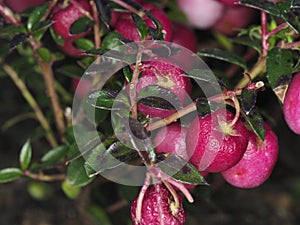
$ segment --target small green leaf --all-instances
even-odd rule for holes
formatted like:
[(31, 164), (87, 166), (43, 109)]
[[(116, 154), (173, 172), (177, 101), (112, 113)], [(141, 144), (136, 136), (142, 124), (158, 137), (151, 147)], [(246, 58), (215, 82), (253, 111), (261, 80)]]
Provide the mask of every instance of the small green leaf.
[(84, 69), (76, 64), (72, 63), (74, 64), (65, 64), (61, 66), (57, 69), (57, 73), (58, 72), (68, 77), (75, 78), (81, 78), (82, 74), (84, 73)]
[(72, 161), (69, 165), (67, 171), (67, 178), (70, 182), (71, 185), (79, 187), (85, 186), (93, 180), (94, 179), (87, 176), (84, 166), (85, 161), (84, 158), (81, 157), (77, 159)]
[(276, 6), (276, 4), (267, 0), (241, 0), (240, 3), (240, 4), (254, 8), (261, 10), (263, 10), (270, 14), (274, 15), (275, 16), (279, 16), (281, 15), (280, 12)]
[(52, 27), (50, 29), (51, 38), (52, 37), (56, 44), (60, 45), (60, 46), (64, 45), (64, 39), (54, 31)]
[(219, 103), (213, 102), (214, 101), (209, 102), (207, 98), (203, 97), (197, 99), (196, 104), (198, 116), (199, 114), (202, 118), (209, 114), (210, 114), (215, 111), (219, 108)]
[(293, 62), (293, 58), (292, 51), (290, 50), (283, 50), (275, 48), (268, 52), (266, 65), (267, 67), (267, 78), (272, 88), (274, 88), (285, 82), (289, 79), (293, 69), (294, 64)]
[(27, 188), (28, 192), (29, 193), (31, 197), (37, 200), (44, 200), (48, 198), (53, 194), (53, 190), (51, 186), (49, 184), (40, 182), (30, 182)]
[(113, 49), (121, 45), (121, 42), (119, 40), (122, 36), (120, 33), (112, 31), (113, 32), (110, 32), (103, 38), (102, 43), (102, 48), (105, 49), (109, 49), (107, 50)]
[(38, 52), (38, 54), (42, 60), (46, 62), (50, 62), (52, 57), (51, 58), (51, 54), (50, 52), (47, 48), (41, 47), (43, 48), (39, 48), (37, 52)]
[(47, 4), (43, 4), (42, 6), (36, 7), (30, 15), (28, 19), (27, 26), (28, 30), (30, 31), (34, 30), (39, 27), (40, 23), (40, 21), (43, 17), (47, 11), (48, 7), (49, 7), (49, 3), (45, 3)]
[(28, 38), (28, 35), (24, 33), (20, 33), (16, 35), (15, 35), (11, 41), (10, 40), (9, 47), (9, 52), (11, 52), (21, 44)]
[(148, 11), (145, 11), (145, 13), (148, 17), (148, 18), (152, 20), (156, 27), (156, 31), (157, 30), (161, 32), (163, 28), (162, 23), (152, 14)]
[(75, 39), (73, 42), (78, 49), (85, 50), (90, 50), (94, 48), (94, 44), (91, 40), (84, 38), (77, 38), (79, 39)]
[(250, 112), (255, 106), (257, 98), (257, 91), (253, 90), (243, 89), (241, 95), (238, 97), (241, 104), (243, 110), (246, 114)]
[(41, 161), (44, 163), (54, 164), (58, 162), (65, 157), (66, 153), (67, 153), (68, 147), (66, 146), (59, 146), (49, 151), (43, 156), (42, 155)]
[(133, 13), (131, 13), (131, 15), (135, 24), (141, 39), (141, 40), (145, 40), (148, 34), (148, 31), (147, 26), (143, 19), (139, 16)]
[(264, 140), (265, 136), (265, 131), (263, 118), (262, 117), (256, 108), (253, 108), (248, 114), (242, 113), (242, 114), (248, 123), (255, 134), (262, 140)]
[(95, 224), (100, 225), (112, 225), (106, 212), (107, 211), (97, 205), (91, 205), (87, 207), (87, 212), (91, 215), (95, 222)]
[(72, 24), (69, 31), (71, 35), (81, 34), (86, 32), (92, 28), (94, 23), (94, 22), (87, 17), (81, 17)]
[(16, 168), (7, 168), (0, 170), (0, 183), (4, 183), (12, 181), (17, 179), (22, 175), (22, 171), (20, 169)]
[(28, 140), (23, 146), (21, 150), (19, 158), (21, 167), (22, 171), (23, 170), (27, 169), (30, 163), (32, 155), (32, 151), (30, 141)]
[(168, 157), (163, 161), (159, 162), (159, 166), (162, 170), (165, 173), (176, 180), (177, 181), (188, 184), (200, 185), (207, 184), (207, 183), (203, 177), (199, 172), (193, 165), (189, 163), (177, 156), (173, 155), (172, 155)]
[(81, 189), (80, 187), (74, 186), (71, 184), (69, 180), (65, 180), (61, 185), (61, 187), (63, 191), (66, 195), (67, 197), (71, 199), (75, 199), (80, 193)]
[(257, 40), (254, 40), (248, 37), (239, 37), (231, 39), (232, 42), (238, 44), (246, 46), (254, 49), (259, 53), (261, 52), (261, 41)]
[(133, 71), (131, 70), (129, 66), (127, 66), (123, 68), (123, 73), (126, 80), (126, 82), (130, 83), (132, 78)]
[(243, 58), (236, 54), (232, 52), (219, 49), (211, 49), (207, 50), (202, 50), (197, 53), (200, 56), (208, 57), (216, 59), (230, 63), (237, 65), (241, 67), (245, 70), (247, 71), (247, 66)]

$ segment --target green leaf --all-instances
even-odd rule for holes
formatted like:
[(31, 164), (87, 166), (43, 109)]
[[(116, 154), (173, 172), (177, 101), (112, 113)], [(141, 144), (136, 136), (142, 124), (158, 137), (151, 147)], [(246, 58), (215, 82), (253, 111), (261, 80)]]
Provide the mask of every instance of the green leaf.
[(35, 29), (33, 33), (34, 39), (38, 41), (41, 40), (45, 33), (48, 29), (48, 28), (52, 26), (53, 22), (54, 21), (48, 20), (41, 22), (37, 28)]
[(59, 146), (49, 151), (41, 158), (41, 162), (49, 164), (55, 164), (65, 157), (66, 153), (67, 153), (68, 147), (66, 146)]
[(140, 36), (141, 40), (145, 40), (148, 34), (148, 29), (146, 24), (142, 18), (140, 16), (133, 13), (131, 13), (132, 18), (134, 22)]
[(240, 4), (254, 8), (261, 10), (265, 10), (264, 11), (275, 16), (279, 16), (281, 15), (280, 12), (276, 6), (276, 4), (267, 0), (241, 0), (240, 3)]
[(91, 215), (95, 222), (95, 224), (100, 225), (112, 225), (106, 212), (104, 209), (96, 205), (91, 205), (87, 207), (87, 212)]
[(41, 47), (43, 48), (39, 48), (37, 52), (38, 52), (38, 54), (42, 60), (46, 62), (50, 62), (52, 57), (51, 58), (51, 54), (50, 52), (47, 48)]
[(32, 154), (32, 150), (31, 145), (29, 140), (27, 140), (25, 144), (23, 146), (20, 153), (19, 158), (21, 169), (24, 170), (28, 168), (31, 160)]
[(213, 102), (214, 101), (208, 102), (208, 99), (204, 97), (200, 97), (202, 98), (197, 99), (196, 103), (197, 111), (198, 115), (202, 117), (202, 118), (209, 114), (210, 114), (215, 111), (219, 108), (219, 103)]
[(0, 27), (0, 38), (11, 39), (16, 35), (20, 33), (27, 33), (27, 31), (25, 27), (20, 25), (21, 26), (8, 25), (4, 27)]
[(242, 114), (250, 126), (253, 132), (262, 140), (264, 140), (265, 136), (265, 131), (263, 118), (262, 117), (256, 108), (253, 108), (248, 114), (242, 113)]
[(254, 40), (248, 37), (239, 37), (231, 39), (232, 42), (238, 44), (253, 48), (254, 49), (259, 53), (261, 52), (261, 41), (259, 40)]
[(105, 49), (113, 49), (121, 45), (122, 45), (120, 41), (118, 40), (123, 36), (120, 33), (112, 31), (113, 32), (110, 32), (103, 38), (102, 43), (102, 48)]
[(95, 0), (98, 11), (99, 11), (99, 15), (100, 19), (108, 29), (110, 27), (111, 17), (111, 8), (108, 0)]
[(94, 24), (94, 22), (87, 17), (81, 17), (72, 24), (69, 31), (71, 35), (81, 34), (86, 32), (92, 28)]
[(52, 27), (50, 29), (51, 38), (52, 37), (56, 44), (60, 45), (60, 46), (64, 45), (64, 39), (54, 31)]
[(130, 83), (132, 78), (133, 71), (131, 70), (129, 66), (127, 66), (123, 68), (123, 74), (126, 80), (126, 82)]
[(80, 187), (74, 186), (71, 184), (69, 180), (65, 180), (61, 185), (61, 187), (63, 191), (66, 195), (67, 197), (71, 199), (75, 199), (80, 193), (81, 189)]
[(152, 14), (148, 11), (145, 11), (145, 13), (148, 17), (148, 18), (152, 20), (156, 27), (156, 31), (157, 30), (161, 32), (163, 28), (162, 23)]
[(294, 63), (293, 62), (293, 58), (292, 51), (290, 50), (283, 50), (275, 48), (268, 52), (266, 65), (267, 67), (267, 78), (272, 88), (274, 88), (285, 82), (289, 79), (292, 72)]
[(200, 56), (208, 57), (220, 60), (233, 64), (237, 65), (241, 67), (245, 70), (247, 71), (247, 66), (242, 57), (232, 52), (227, 51), (219, 49), (211, 49), (207, 50), (202, 50), (197, 53)]
[(243, 110), (246, 114), (250, 112), (255, 106), (257, 98), (257, 91), (253, 90), (243, 89), (241, 95), (238, 97), (241, 104)]
[(94, 48), (94, 44), (91, 40), (84, 38), (78, 38), (73, 41), (73, 42), (78, 49), (85, 50), (90, 50)]
[(217, 80), (216, 80), (214, 75), (209, 68), (203, 68), (199, 69), (193, 69), (182, 75), (185, 76), (190, 77), (190, 78), (198, 80), (198, 81), (207, 82), (211, 84), (218, 85)]
[(72, 63), (74, 64), (65, 64), (61, 66), (57, 69), (57, 73), (58, 72), (68, 77), (75, 78), (79, 78), (77, 79), (81, 78), (82, 74), (84, 73), (84, 69), (76, 64)]
[(87, 176), (84, 166), (85, 161), (84, 158), (81, 157), (77, 159), (72, 161), (69, 165), (67, 171), (67, 178), (70, 182), (70, 184), (74, 186), (81, 187), (86, 185), (90, 183), (93, 179), (93, 178)]
[(45, 4), (41, 5), (43, 6), (36, 7), (32, 13), (30, 15), (28, 19), (27, 26), (27, 27), (29, 31), (33, 31), (39, 27), (40, 23), (41, 20), (47, 11), (48, 7), (49, 7), (49, 3)]
[[(87, 99), (87, 103), (95, 107), (96, 108), (108, 110), (117, 110), (127, 108), (129, 107), (129, 101), (126, 95), (124, 94), (120, 94), (122, 95), (118, 96), (118, 91), (109, 89), (103, 89), (99, 91), (95, 91), (89, 94)], [(121, 107), (119, 108), (112, 108), (114, 104), (118, 104), (118, 107)]]
[(20, 33), (16, 35), (15, 35), (11, 41), (10, 40), (9, 47), (9, 51), (11, 52), (21, 44), (28, 38), (28, 35), (24, 33)]
[(22, 175), (22, 171), (20, 169), (16, 168), (7, 168), (0, 170), (0, 183), (4, 183), (12, 181), (17, 179)]
[(199, 172), (193, 165), (189, 163), (177, 156), (173, 155), (171, 155), (164, 160), (160, 162), (158, 164), (162, 171), (177, 181), (188, 184), (192, 184), (196, 185), (207, 184), (207, 183), (203, 177)]

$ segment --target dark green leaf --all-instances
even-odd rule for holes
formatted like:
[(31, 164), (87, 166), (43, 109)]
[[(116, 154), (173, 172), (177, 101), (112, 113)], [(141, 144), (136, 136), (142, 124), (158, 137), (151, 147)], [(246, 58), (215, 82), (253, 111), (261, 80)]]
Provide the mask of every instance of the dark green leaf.
[[(89, 94), (87, 99), (87, 103), (95, 107), (96, 108), (108, 110), (117, 110), (127, 108), (129, 107), (128, 97), (124, 94), (122, 94), (118, 96), (119, 92), (115, 90), (105, 89), (103, 89), (99, 91), (95, 91)], [(113, 107), (115, 103), (115, 106), (119, 105), (118, 106), (113, 108)]]
[(15, 35), (11, 41), (10, 41), (9, 45), (9, 49), (10, 53), (12, 51), (25, 41), (28, 37), (28, 35), (24, 33), (20, 33), (16, 35)]
[(293, 66), (294, 65), (292, 51), (290, 50), (282, 50), (275, 48), (268, 53), (266, 67), (267, 65), (267, 77), (269, 82), (272, 87), (273, 88), (274, 88), (283, 83), (289, 78), (292, 72)]
[(131, 13), (131, 15), (135, 24), (136, 27), (140, 36), (141, 40), (145, 40), (148, 34), (148, 31), (147, 26), (143, 19), (138, 15), (133, 13)]
[(0, 183), (4, 183), (12, 181), (17, 179), (22, 175), (22, 171), (20, 169), (16, 168), (7, 168), (0, 170)]
[(231, 42), (239, 44), (249, 47), (250, 47), (254, 49), (259, 53), (261, 52), (261, 42), (258, 40), (253, 40), (248, 37), (238, 37), (231, 40), (233, 41)]
[(135, 119), (129, 118), (129, 126), (131, 130), (133, 135), (139, 139), (147, 139), (150, 135), (149, 133), (145, 128), (139, 121)]
[(44, 163), (51, 164), (55, 164), (59, 162), (60, 160), (64, 158), (67, 152), (68, 148), (67, 146), (59, 146), (49, 151), (43, 156), (42, 155), (41, 161)]
[(156, 27), (156, 31), (157, 30), (161, 32), (163, 28), (162, 23), (152, 14), (148, 11), (145, 11), (145, 13), (148, 17), (148, 18), (152, 20)]
[(90, 50), (94, 48), (94, 44), (91, 40), (84, 38), (78, 38), (73, 41), (73, 42), (78, 49), (85, 50)]
[(300, 1), (298, 0), (292, 0), (291, 3), (291, 7), (294, 8), (300, 8)]
[(210, 114), (215, 111), (219, 108), (218, 103), (214, 102), (208, 102), (207, 98), (202, 97), (202, 98), (197, 99), (196, 104), (198, 115), (200, 115), (202, 118), (209, 114)]
[(43, 48), (39, 48), (37, 52), (38, 52), (38, 54), (42, 60), (46, 62), (50, 62), (52, 57), (51, 58), (51, 54), (50, 52), (47, 48), (41, 47)]
[(47, 11), (49, 4), (49, 3), (45, 4), (41, 5), (43, 6), (36, 7), (32, 13), (30, 15), (28, 19), (27, 26), (28, 30), (30, 31), (34, 30), (39, 27), (41, 20)]
[(54, 31), (52, 27), (50, 29), (51, 38), (52, 37), (56, 44), (61, 45), (61, 46), (64, 45), (64, 39)]
[(20, 152), (19, 158), (21, 169), (24, 170), (28, 168), (31, 160), (32, 155), (32, 151), (30, 142), (28, 139), (25, 144), (23, 146)]
[(112, 223), (111, 223), (108, 215), (107, 214), (106, 210), (97, 205), (89, 205), (86, 210), (91, 215), (95, 222), (95, 225), (112, 225)]
[(171, 91), (167, 89), (157, 85), (149, 85), (142, 89), (138, 94), (137, 98), (137, 102), (144, 105), (163, 110), (178, 109), (182, 107), (180, 102), (177, 96)]
[(136, 1), (134, 0), (124, 0), (122, 1), (128, 4), (137, 10), (141, 11), (143, 9), (141, 5)]
[(94, 22), (87, 17), (81, 17), (72, 24), (69, 31), (71, 35), (81, 34), (86, 32), (90, 30), (93, 26)]
[(14, 36), (21, 33), (25, 33), (27, 32), (25, 27), (23, 26), (18, 26), (8, 25), (2, 28), (1, 26), (0, 31), (0, 38), (3, 38), (11, 40)]
[(206, 82), (212, 84), (218, 85), (217, 81), (214, 75), (208, 67), (207, 68), (195, 69), (191, 70), (184, 74), (183, 75), (197, 80), (200, 81)]
[(247, 70), (247, 66), (242, 57), (232, 52), (219, 49), (212, 49), (208, 50), (202, 50), (197, 53), (200, 56), (208, 57), (220, 60), (237, 65), (241, 67), (245, 70)]
[(69, 182), (71, 181), (66, 180), (62, 183), (61, 187), (63, 191), (66, 195), (68, 197), (71, 199), (75, 199), (80, 193), (80, 187), (74, 186)]
[(90, 177), (89, 178), (85, 171), (84, 166), (85, 161), (84, 158), (81, 157), (77, 159), (72, 161), (69, 165), (67, 171), (67, 178), (70, 182), (71, 185), (79, 187), (84, 186), (91, 182), (94, 179)]
[(99, 12), (99, 16), (101, 21), (104, 23), (107, 28), (109, 28), (111, 20), (111, 8), (108, 0), (95, 0), (97, 8)]
[(57, 71), (58, 72), (64, 75), (69, 77), (74, 78), (80, 79), (83, 73), (84, 73), (84, 69), (83, 69), (79, 66), (77, 64), (73, 63), (74, 64), (65, 64), (58, 68)]
[(133, 73), (130, 68), (131, 67), (127, 66), (123, 68), (123, 73), (126, 80), (126, 82), (130, 83), (132, 78), (132, 73)]
[(38, 41), (41, 40), (45, 33), (48, 29), (48, 28), (52, 26), (53, 22), (54, 21), (48, 20), (41, 22), (37, 28), (36, 26), (36, 28), (33, 32), (34, 39)]
[(151, 27), (149, 27), (148, 30), (148, 32), (150, 36), (153, 40), (164, 40), (164, 36), (162, 32), (159, 30), (155, 29)]
[(243, 111), (247, 114), (254, 108), (256, 103), (257, 97), (257, 91), (253, 90), (243, 89), (241, 95), (240, 94), (239, 98)]
[(267, 0), (241, 0), (240, 3), (240, 4), (251, 7), (261, 10), (263, 10), (275, 16), (280, 16), (280, 12), (276, 6), (276, 4)]
[(168, 157), (163, 161), (159, 162), (159, 166), (162, 170), (165, 173), (177, 181), (184, 183), (197, 185), (206, 184), (208, 184), (207, 183), (203, 177), (195, 167), (191, 164), (185, 161), (179, 157), (172, 155)]
[(290, 1), (287, 1), (283, 2), (279, 2), (276, 4), (278, 7), (281, 13), (281, 17), (299, 34), (300, 32), (300, 8), (292, 8), (291, 5)]
[(247, 114), (242, 114), (248, 123), (255, 134), (262, 140), (264, 140), (265, 136), (265, 131), (263, 118), (262, 117), (256, 108), (254, 108)]
[(122, 36), (120, 33), (116, 32), (109, 32), (104, 38), (102, 42), (102, 47), (103, 49), (107, 49), (108, 50), (113, 49), (121, 45), (121, 42), (119, 40)]

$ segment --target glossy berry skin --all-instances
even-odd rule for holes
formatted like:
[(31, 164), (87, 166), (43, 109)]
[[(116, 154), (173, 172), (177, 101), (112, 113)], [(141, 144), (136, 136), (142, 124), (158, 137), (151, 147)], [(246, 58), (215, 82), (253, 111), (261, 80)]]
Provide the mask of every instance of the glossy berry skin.
[[(169, 90), (178, 97), (179, 101), (182, 105), (189, 99), (189, 94), (191, 94), (192, 89), (192, 85), (190, 79), (182, 75), (184, 73), (181, 69), (176, 66), (165, 60), (158, 60), (154, 61), (148, 61), (144, 62), (141, 68), (143, 72), (141, 77), (138, 82), (136, 92), (137, 90), (137, 97), (140, 90), (150, 85), (157, 85)], [(175, 110), (163, 109), (159, 109), (144, 105), (138, 103), (138, 109), (141, 114), (153, 117), (163, 118), (172, 114), (177, 111)], [(165, 96), (158, 96), (162, 98)]]
[(157, 153), (170, 153), (178, 156), (187, 161), (189, 160), (186, 150), (186, 144), (185, 140), (187, 131), (187, 128), (183, 127), (180, 124), (174, 123), (172, 124), (160, 129), (156, 135), (153, 141), (155, 148)]
[(190, 161), (199, 171), (216, 172), (220, 172), (228, 169), (236, 164), (242, 157), (246, 149), (248, 140), (248, 134), (249, 132), (240, 119), (238, 120), (233, 127), (229, 129), (221, 123), (217, 122), (212, 122), (214, 118), (219, 118), (224, 124), (233, 120), (234, 114), (227, 110), (223, 109), (220, 109), (202, 118), (198, 117), (193, 121), (188, 129), (186, 140), (187, 146), (187, 152), (190, 157)]
[(269, 125), (265, 124), (266, 133), (265, 134), (265, 140), (263, 141), (260, 140), (255, 133), (251, 132), (247, 149), (242, 158), (236, 165), (231, 168), (227, 170), (222, 172), (222, 175), (227, 182), (236, 187), (243, 188), (254, 188), (262, 184), (268, 179), (271, 174), (277, 160), (278, 154), (278, 140), (276, 134), (272, 130)]
[(177, 1), (179, 8), (183, 11), (187, 18), (190, 25), (191, 25), (196, 28), (203, 29), (207, 29), (211, 27), (222, 17), (223, 13), (224, 5), (216, 0), (177, 0)]
[(48, 1), (46, 0), (4, 0), (5, 5), (7, 6), (13, 11), (17, 13), (21, 13), (22, 12), (26, 9), (30, 7), (38, 6), (43, 4), (44, 3)]
[[(169, 203), (173, 202), (173, 198), (169, 191), (168, 191), (164, 185), (158, 184), (149, 187), (145, 194), (142, 205), (141, 220), (139, 223), (136, 220), (136, 215), (137, 199), (135, 199), (131, 206), (131, 218), (133, 222), (133, 225), (158, 225), (162, 224), (171, 225), (183, 225), (185, 222), (185, 213), (182, 207), (182, 199), (180, 195), (178, 195), (180, 205), (177, 210), (172, 209), (171, 204)], [(160, 190), (158, 193), (155, 186), (159, 185)], [(162, 219), (163, 223), (160, 223)]]
[(218, 1), (226, 5), (233, 7), (233, 6), (237, 6), (237, 5), (239, 1), (240, 0), (220, 0)]
[(196, 52), (198, 47), (198, 43), (197, 38), (193, 30), (189, 27), (184, 24), (178, 23), (174, 23), (173, 37), (172, 42), (182, 46), (188, 49), (193, 52)]
[[(115, 24), (114, 26), (115, 30), (122, 34), (123, 37), (134, 41), (140, 41), (141, 39), (135, 24), (130, 14), (126, 13), (123, 13), (119, 18)], [(172, 29), (173, 29), (171, 20), (169, 18), (165, 13), (165, 12), (154, 5), (149, 3), (150, 4), (145, 4), (143, 5), (144, 9), (150, 12), (154, 17), (161, 22), (164, 35), (164, 40), (167, 41), (171, 41), (172, 39)], [(147, 26), (156, 29), (156, 27), (152, 20), (145, 15), (144, 14), (143, 19)], [(152, 38), (148, 37), (147, 37), (148, 40)]]
[(217, 22), (212, 28), (212, 30), (216, 31), (225, 35), (230, 36), (234, 35), (239, 31), (237, 30), (248, 26), (251, 22), (255, 15), (255, 10), (251, 9), (252, 8), (241, 6), (237, 6), (239, 7), (226, 7), (226, 8), (223, 15), (221, 19), (217, 21)]
[[(74, 39), (86, 36), (87, 34), (91, 32), (91, 30), (89, 30), (83, 33), (79, 34), (72, 35), (69, 30), (73, 23), (77, 20), (83, 17), (84, 17), (84, 15), (80, 10), (80, 8), (72, 4), (69, 5), (69, 6), (63, 9), (55, 9), (56, 12), (54, 14), (52, 18), (53, 22), (53, 28), (56, 33), (65, 39)], [(88, 0), (79, 0), (78, 2), (82, 9), (91, 13), (92, 10)]]
[(290, 83), (284, 99), (283, 108), (284, 117), (287, 124), (291, 130), (297, 134), (300, 134), (300, 73), (299, 73), (295, 75)]

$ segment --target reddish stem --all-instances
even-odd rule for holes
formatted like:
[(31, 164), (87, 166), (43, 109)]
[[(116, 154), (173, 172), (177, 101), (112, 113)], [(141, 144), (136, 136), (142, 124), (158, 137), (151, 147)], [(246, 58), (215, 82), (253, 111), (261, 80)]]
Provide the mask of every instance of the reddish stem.
[(262, 55), (265, 56), (267, 55), (268, 50), (269, 46), (267, 34), (267, 15), (265, 11), (261, 11), (261, 29), (262, 45)]
[(14, 14), (11, 9), (10, 9), (7, 7), (1, 2), (0, 3), (0, 13), (4, 18), (6, 21), (7, 22), (17, 26), (21, 24), (20, 20), (16, 18)]
[(288, 24), (287, 23), (283, 23), (278, 26), (273, 30), (266, 34), (266, 39), (268, 39), (273, 35), (284, 29), (288, 27)]

